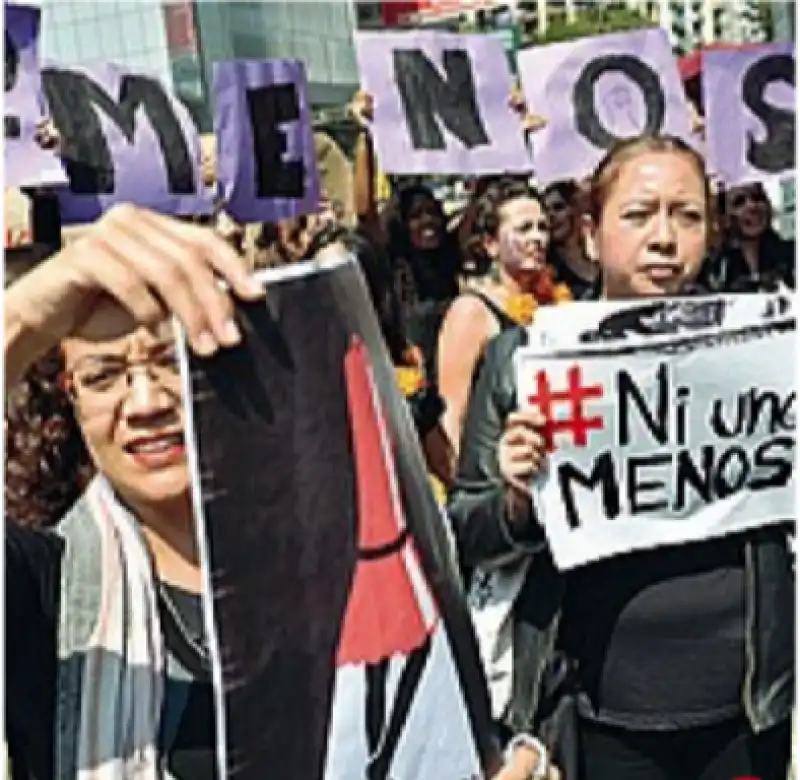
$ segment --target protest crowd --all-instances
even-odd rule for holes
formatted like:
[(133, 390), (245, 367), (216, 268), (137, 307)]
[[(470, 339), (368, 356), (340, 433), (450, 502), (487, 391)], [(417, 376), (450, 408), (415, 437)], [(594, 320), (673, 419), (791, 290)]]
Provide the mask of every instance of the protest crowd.
[[(139, 142), (87, 130), (85, 78), (35, 69), (32, 117), (11, 153), (35, 161), (6, 187), (5, 412), (6, 744), (13, 780), (269, 778), (367, 780), (784, 780), (792, 776), (794, 685), (794, 241), (777, 233), (765, 180), (794, 172), (794, 80), (791, 110), (750, 114), (731, 81), (715, 106), (712, 57), (701, 99), (684, 95), (673, 56), (660, 60), (661, 120), (653, 127), (645, 92), (646, 131), (624, 132), (595, 111), (595, 130), (545, 96), (546, 69), (531, 61), (488, 80), (441, 77), (430, 62), (460, 53), (474, 71), (506, 59), (459, 36), (413, 31), (360, 34), (361, 87), (348, 108), (357, 138), (352, 160), (306, 116), (301, 63), (228, 63), (220, 69), (216, 137), (200, 137), (175, 107), (170, 126), (143, 86), (136, 122), (152, 124), (167, 162), (115, 151)], [(768, 44), (742, 52), (715, 52), (728, 75), (770, 62), (763, 84), (784, 80), (777, 65), (795, 49)], [(263, 95), (282, 82), (294, 86), (300, 110), (281, 126)], [(564, 44), (561, 75), (591, 65), (596, 38)], [(430, 181), (458, 176), (469, 196), (464, 203), (442, 203)], [(10, 208), (19, 209), (30, 226), (8, 246)], [(655, 51), (651, 30), (629, 33), (631, 51)], [(624, 53), (613, 39), (603, 57)]]

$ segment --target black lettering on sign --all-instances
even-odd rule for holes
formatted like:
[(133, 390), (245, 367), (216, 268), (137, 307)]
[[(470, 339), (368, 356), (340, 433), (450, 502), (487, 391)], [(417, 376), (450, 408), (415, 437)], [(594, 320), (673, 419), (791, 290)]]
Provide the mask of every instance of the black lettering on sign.
[(631, 443), (630, 419), (633, 406), (637, 409), (638, 415), (651, 437), (659, 444), (666, 445), (669, 435), (669, 410), (670, 406), (668, 369), (666, 363), (661, 363), (656, 372), (657, 391), (655, 409), (650, 410), (647, 400), (631, 374), (623, 369), (618, 372), (617, 383), (619, 434), (619, 443), (623, 448)]
[[(659, 479), (646, 479), (640, 470), (668, 466), (672, 463), (672, 453), (657, 453), (652, 455), (639, 457), (630, 457), (626, 463), (626, 485), (628, 502), (631, 514), (638, 514), (646, 512), (656, 512), (665, 510), (668, 506), (666, 481)], [(643, 494), (657, 491), (660, 495), (648, 501)]]
[[(749, 482), (749, 488), (753, 491), (758, 491), (774, 487), (784, 487), (788, 484), (793, 471), (795, 458), (794, 457), (795, 441), (793, 437), (785, 436), (778, 436), (761, 443), (754, 452), (754, 467), (758, 469), (771, 469), (770, 473), (753, 479)], [(775, 448), (784, 449), (784, 455), (774, 452)]]
[(619, 488), (613, 459), (610, 452), (604, 452), (595, 459), (591, 473), (586, 475), (573, 465), (568, 463), (561, 464), (558, 468), (558, 481), (567, 520), (571, 529), (577, 529), (580, 525), (580, 520), (574, 496), (574, 484), (592, 491), (600, 487), (605, 517), (612, 520), (620, 514), (620, 503)]
[(747, 413), (746, 400), (745, 396), (739, 395), (737, 398), (735, 418), (732, 414), (726, 417), (725, 412), (725, 402), (721, 399), (715, 399), (712, 404), (711, 414), (709, 421), (711, 428), (715, 436), (722, 439), (733, 439), (741, 436)]
[(785, 431), (790, 432), (795, 430), (796, 424), (794, 412), (794, 406), (797, 392), (793, 391), (784, 398), (774, 391), (751, 388), (747, 396), (749, 401), (750, 411), (748, 422), (745, 432), (747, 436), (753, 435), (762, 419), (762, 412), (765, 412), (767, 431), (771, 434)]
[[(12, 38), (6, 30), (5, 35), (5, 51), (4, 55), (5, 63), (5, 93), (12, 91), (16, 86), (19, 68), (19, 54)], [(4, 116), (4, 138), (13, 140), (21, 138), (21, 125), (19, 117), (15, 116)]]
[(710, 503), (712, 498), (711, 489), (711, 484), (715, 455), (714, 445), (703, 445), (700, 449), (700, 467), (687, 450), (680, 450), (676, 456), (676, 481), (674, 511), (681, 512), (688, 504), (688, 487), (691, 487), (704, 503)]
[(256, 190), (258, 198), (282, 197), (300, 199), (304, 193), (305, 165), (303, 160), (283, 160), (287, 150), (287, 136), (281, 125), (298, 121), (300, 117), (300, 105), (295, 85), (290, 83), (268, 86), (246, 91), (246, 97), (254, 147)]
[(751, 468), (747, 451), (738, 445), (734, 445), (722, 453), (718, 461), (713, 479), (714, 491), (718, 498), (723, 499), (741, 490), (747, 483), (750, 474)]
[(478, 106), (470, 56), (465, 50), (444, 50), (442, 64), (446, 74), (444, 78), (420, 49), (409, 50), (394, 50), (393, 57), (395, 78), (407, 120), (412, 143), (416, 150), (445, 150), (446, 142), (437, 118), (469, 149), (491, 144), (483, 123)]
[(157, 138), (165, 165), (169, 191), (174, 194), (193, 194), (196, 190), (195, 175), (189, 146), (169, 97), (156, 79), (130, 74), (121, 78), (119, 102), (115, 101), (105, 90), (85, 74), (65, 70), (47, 69), (42, 72), (44, 90), (52, 118), (62, 137), (62, 154), (72, 193), (88, 195), (115, 193), (115, 170), (108, 143), (103, 133), (98, 108), (116, 125), (129, 143), (134, 143), (137, 113), (141, 110), (146, 114)]
[(788, 54), (777, 54), (764, 57), (752, 65), (745, 74), (742, 85), (742, 98), (745, 106), (763, 122), (767, 132), (766, 140), (758, 141), (753, 132), (748, 132), (746, 157), (749, 164), (762, 171), (769, 173), (779, 173), (788, 169), (793, 169), (795, 164), (795, 111), (779, 108), (769, 104), (764, 97), (768, 88), (772, 83), (783, 82), (795, 87), (795, 58)]
[(579, 75), (574, 85), (572, 98), (575, 115), (575, 125), (579, 133), (595, 146), (602, 149), (608, 149), (622, 139), (611, 132), (601, 123), (595, 101), (596, 85), (603, 75), (615, 72), (621, 73), (636, 85), (642, 94), (646, 109), (645, 125), (637, 132), (657, 135), (662, 130), (666, 112), (666, 99), (658, 74), (648, 65), (637, 57), (626, 54), (599, 56), (587, 63)]

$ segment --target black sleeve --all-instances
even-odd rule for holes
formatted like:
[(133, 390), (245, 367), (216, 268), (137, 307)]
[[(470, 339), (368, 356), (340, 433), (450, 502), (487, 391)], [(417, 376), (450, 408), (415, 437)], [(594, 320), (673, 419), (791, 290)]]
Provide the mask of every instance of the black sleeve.
[(6, 629), (5, 645), (6, 657), (6, 714), (8, 746), (15, 773), (23, 766), (37, 778), (51, 776), (57, 654), (56, 645), (57, 604), (61, 551), (61, 540), (52, 533), (22, 527), (7, 521), (5, 549)]
[(783, 240), (783, 260), (781, 272), (782, 281), (792, 290), (796, 290), (796, 245), (794, 240)]
[(507, 416), (516, 406), (513, 372), (513, 353), (521, 342), (520, 331), (511, 329), (490, 342), (476, 383), (472, 390), (465, 421), (457, 479), (449, 500), (448, 511), (453, 523), (462, 564), (468, 567), (499, 565), (523, 553), (531, 553), (540, 550), (544, 540), (543, 531), (533, 519), (523, 525), (509, 522), (506, 499), (506, 490), (499, 468), (497, 449)]

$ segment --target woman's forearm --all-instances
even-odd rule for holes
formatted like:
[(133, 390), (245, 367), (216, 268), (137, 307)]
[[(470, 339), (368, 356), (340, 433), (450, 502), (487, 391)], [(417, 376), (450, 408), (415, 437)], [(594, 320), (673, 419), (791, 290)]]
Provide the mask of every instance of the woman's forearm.
[(41, 337), (29, 325), (18, 302), (19, 296), (15, 296), (12, 289), (5, 294), (4, 309), (5, 353), (5, 373), (6, 391), (19, 382), (31, 364), (37, 360), (46, 350), (46, 345), (42, 344)]

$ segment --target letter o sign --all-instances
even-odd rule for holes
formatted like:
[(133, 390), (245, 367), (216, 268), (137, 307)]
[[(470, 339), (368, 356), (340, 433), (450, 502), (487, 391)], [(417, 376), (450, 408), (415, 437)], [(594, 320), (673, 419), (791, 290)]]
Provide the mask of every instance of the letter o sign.
[(586, 64), (575, 82), (573, 93), (573, 104), (575, 112), (575, 126), (579, 133), (595, 146), (602, 149), (608, 149), (621, 139), (608, 130), (601, 122), (595, 106), (595, 89), (598, 82), (604, 74), (615, 72), (623, 74), (638, 86), (642, 94), (646, 109), (645, 126), (638, 131), (645, 134), (657, 134), (662, 130), (666, 112), (666, 100), (659, 76), (650, 66), (637, 57), (627, 54), (599, 56)]

